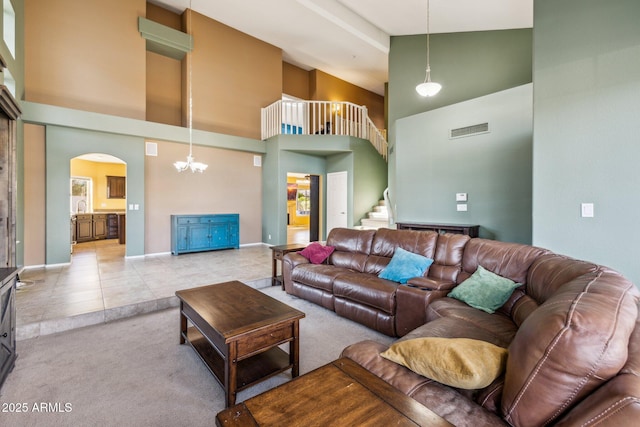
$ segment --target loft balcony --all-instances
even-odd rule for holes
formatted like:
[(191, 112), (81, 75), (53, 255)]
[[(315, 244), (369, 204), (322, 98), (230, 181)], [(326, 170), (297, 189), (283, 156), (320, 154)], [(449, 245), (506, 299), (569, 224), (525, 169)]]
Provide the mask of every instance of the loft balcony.
[(388, 145), (384, 131), (378, 130), (369, 117), (366, 107), (347, 102), (323, 101), (303, 101), (279, 100), (261, 110), (261, 134), (263, 140), (279, 135), (287, 134), (300, 135), (326, 135), (349, 136), (369, 140), (374, 147), (383, 158), (387, 160)]

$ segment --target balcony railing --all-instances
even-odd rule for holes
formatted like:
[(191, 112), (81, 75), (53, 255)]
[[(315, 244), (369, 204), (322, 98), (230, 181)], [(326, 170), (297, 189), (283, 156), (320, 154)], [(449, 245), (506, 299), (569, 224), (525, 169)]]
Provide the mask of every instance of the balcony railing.
[(383, 158), (387, 160), (387, 142), (385, 136), (373, 123), (368, 116), (368, 112), (366, 107), (347, 102), (315, 101), (288, 101), (280, 100), (262, 109), (262, 139), (265, 140), (276, 135), (286, 134), (307, 135), (339, 135), (350, 136), (369, 140)]

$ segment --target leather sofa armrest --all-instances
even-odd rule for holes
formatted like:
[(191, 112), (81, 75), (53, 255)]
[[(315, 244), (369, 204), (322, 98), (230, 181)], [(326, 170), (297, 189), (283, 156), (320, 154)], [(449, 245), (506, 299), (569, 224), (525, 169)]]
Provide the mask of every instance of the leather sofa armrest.
[(292, 272), (295, 267), (302, 264), (308, 264), (309, 260), (296, 252), (292, 252), (285, 254), (282, 260), (282, 270), (285, 292), (291, 294), (293, 293), (292, 286)]
[[(403, 336), (419, 326), (425, 324), (427, 320), (427, 307), (434, 299), (445, 297), (455, 284), (448, 285), (442, 284), (440, 290), (434, 285), (435, 281), (424, 278), (411, 279), (407, 285), (399, 285), (396, 292), (396, 335)], [(426, 286), (418, 286), (418, 282)], [(427, 286), (434, 286), (433, 290)]]
[(556, 426), (585, 426), (589, 425), (610, 426), (625, 426), (636, 425), (640, 416), (640, 395), (639, 391), (640, 378), (633, 374), (620, 374), (610, 380), (588, 396), (557, 422)]

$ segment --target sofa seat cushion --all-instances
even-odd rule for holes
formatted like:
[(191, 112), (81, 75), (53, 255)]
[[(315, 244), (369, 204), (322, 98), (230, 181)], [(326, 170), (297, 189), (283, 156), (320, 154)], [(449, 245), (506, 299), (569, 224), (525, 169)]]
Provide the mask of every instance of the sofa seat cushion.
[(302, 264), (293, 269), (291, 275), (292, 281), (316, 288), (328, 291), (329, 292), (333, 292), (333, 286), (335, 278), (341, 275), (353, 273), (351, 269), (336, 267), (332, 265), (322, 264)]
[(387, 345), (373, 341), (367, 340), (349, 346), (343, 350), (342, 356), (350, 358), (397, 389), (414, 399), (454, 425), (459, 427), (500, 426), (508, 425), (498, 416), (487, 410), (453, 388), (444, 385), (424, 377), (400, 365), (383, 358), (380, 354), (388, 349)]
[(399, 285), (398, 283), (383, 279), (371, 274), (359, 273), (346, 273), (340, 275), (335, 278), (333, 286), (333, 292), (335, 297), (345, 299), (378, 309), (389, 314), (394, 314), (396, 305), (395, 296), (396, 290)]
[[(448, 318), (453, 320), (447, 321), (456, 326), (451, 328), (450, 333), (460, 337), (480, 339), (505, 348), (509, 346), (518, 330), (517, 325), (507, 316), (499, 312), (492, 314), (473, 308), (462, 302), (452, 298), (444, 297), (431, 302), (427, 308), (427, 322), (426, 326), (442, 318)], [(474, 332), (475, 336), (464, 335), (468, 329)]]

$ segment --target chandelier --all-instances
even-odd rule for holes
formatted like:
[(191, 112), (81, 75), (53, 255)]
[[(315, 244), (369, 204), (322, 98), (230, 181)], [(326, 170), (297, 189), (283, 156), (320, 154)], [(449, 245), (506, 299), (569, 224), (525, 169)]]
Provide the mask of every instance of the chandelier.
[[(174, 166), (179, 173), (190, 169), (193, 173), (198, 172), (202, 173), (207, 169), (208, 165), (200, 162), (196, 162), (192, 154), (193, 136), (193, 103), (192, 88), (193, 84), (192, 77), (192, 68), (193, 58), (188, 56), (188, 72), (189, 84), (188, 107), (188, 119), (189, 141), (189, 153), (186, 161), (175, 161)], [(192, 9), (190, 0), (189, 11), (189, 16), (192, 27), (194, 22), (191, 18)]]
[(430, 45), (430, 38), (429, 15), (429, 0), (427, 0), (427, 46), (426, 57), (427, 61), (426, 74), (424, 82), (417, 85), (416, 90), (418, 94), (424, 97), (430, 97), (436, 95), (441, 89), (442, 87), (439, 83), (433, 82), (432, 83), (430, 74), (431, 72), (429, 59)]

